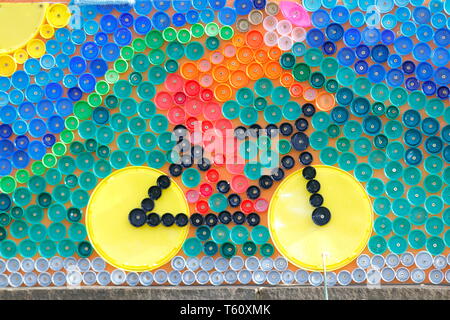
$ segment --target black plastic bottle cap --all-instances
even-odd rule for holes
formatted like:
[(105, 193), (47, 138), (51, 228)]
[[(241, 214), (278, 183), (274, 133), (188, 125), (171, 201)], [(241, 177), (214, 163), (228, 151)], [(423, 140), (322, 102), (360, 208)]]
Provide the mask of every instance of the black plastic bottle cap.
[(205, 216), (205, 223), (210, 227), (214, 227), (218, 222), (218, 218), (215, 214), (211, 213), (210, 213)]
[(315, 208), (312, 214), (312, 219), (315, 224), (319, 226), (322, 226), (326, 224), (330, 221), (331, 217), (331, 214), (329, 210), (325, 207), (317, 207), (319, 208)]
[(239, 140), (244, 140), (246, 138), (247, 134), (247, 130), (246, 128), (242, 126), (239, 126), (234, 129), (234, 136)]
[(187, 215), (183, 213), (180, 213), (175, 216), (175, 224), (180, 227), (186, 226), (188, 224), (189, 220), (188, 216)]
[(303, 151), (307, 149), (309, 145), (309, 140), (308, 136), (304, 133), (302, 132), (298, 132), (291, 136), (291, 143), (293, 148), (298, 151)]
[(153, 200), (149, 198), (146, 198), (142, 200), (141, 205), (142, 209), (146, 212), (148, 212), (153, 210), (155, 205)]
[(298, 131), (302, 132), (307, 130), (309, 126), (309, 122), (304, 118), (300, 118), (295, 121), (295, 126)]
[(284, 136), (290, 136), (293, 132), (293, 126), (289, 123), (282, 123), (280, 126), (280, 133)]
[(150, 199), (152, 200), (156, 200), (160, 198), (162, 193), (162, 191), (160, 187), (156, 186), (153, 186), (149, 188), (148, 193)]
[(169, 227), (173, 225), (175, 221), (175, 220), (174, 216), (170, 213), (166, 213), (162, 215), (161, 220), (162, 224), (167, 227)]
[(154, 227), (159, 225), (161, 221), (161, 220), (160, 216), (156, 213), (153, 212), (153, 213), (148, 214), (147, 219), (147, 224), (150, 226)]
[(317, 180), (313, 179), (308, 181), (306, 187), (308, 191), (308, 192), (313, 193), (317, 193), (320, 189), (320, 184)]
[(158, 177), (157, 182), (158, 187), (160, 187), (162, 189), (166, 189), (170, 186), (171, 182), (169, 177), (165, 175), (162, 175)]
[(321, 194), (316, 193), (311, 195), (309, 200), (310, 204), (314, 207), (319, 207), (323, 205), (324, 200)]
[(271, 178), (275, 181), (280, 181), (284, 178), (285, 174), (284, 175), (284, 170), (280, 168), (273, 168), (271, 172)]
[(223, 180), (222, 180), (218, 182), (217, 181), (216, 189), (221, 193), (228, 193), (230, 190), (230, 185), (227, 181)]
[(281, 161), (282, 167), (288, 170), (294, 167), (295, 163), (295, 162), (293, 157), (289, 155), (286, 155), (282, 157)]
[(131, 210), (128, 216), (129, 222), (135, 227), (140, 227), (144, 225), (146, 221), (146, 214), (143, 209), (138, 208), (134, 208), (136, 209)]
[(236, 211), (233, 215), (232, 218), (234, 223), (239, 225), (244, 223), (246, 218), (244, 213), (240, 211)]
[(311, 153), (306, 151), (305, 151), (300, 154), (299, 159), (300, 163), (304, 165), (310, 165), (313, 161), (313, 157)]
[(269, 189), (273, 184), (273, 180), (270, 176), (266, 175), (262, 175), (259, 179), (259, 184), (261, 188), (265, 189)]
[(192, 225), (196, 227), (203, 225), (204, 221), (204, 217), (200, 214), (199, 213), (195, 213), (191, 215), (190, 220)]
[(241, 197), (237, 194), (233, 193), (228, 196), (228, 202), (231, 207), (236, 207), (240, 205), (241, 201)]
[(169, 167), (169, 172), (172, 176), (177, 177), (181, 175), (183, 170), (183, 167), (181, 165), (177, 164), (171, 164)]
[(279, 131), (278, 127), (274, 124), (270, 124), (266, 126), (266, 132), (267, 136), (272, 137), (276, 137), (278, 135)]
[(184, 168), (188, 168), (192, 166), (193, 162), (191, 155), (185, 154), (186, 155), (182, 155), (180, 161), (181, 159), (181, 164)]
[(259, 188), (260, 187), (254, 186), (250, 186), (249, 188), (248, 186), (246, 193), (248, 198), (254, 200), (260, 197), (261, 192)]
[(255, 226), (259, 225), (260, 221), (260, 216), (258, 214), (254, 213), (251, 213), (247, 215), (246, 220), (247, 218), (247, 223), (251, 226)]
[(302, 174), (305, 179), (310, 180), (315, 178), (316, 176), (316, 170), (315, 168), (311, 166), (307, 166), (302, 170)]
[(302, 106), (302, 112), (305, 116), (310, 117), (314, 115), (316, 110), (315, 109), (314, 105), (311, 104), (311, 103), (307, 103)]
[(201, 171), (206, 171), (210, 169), (211, 165), (211, 161), (209, 159), (205, 158), (201, 158), (198, 163), (197, 166)]
[(232, 219), (231, 214), (231, 213), (227, 211), (223, 211), (221, 212), (220, 212), (218, 217), (219, 221), (223, 224), (227, 224), (231, 222)]

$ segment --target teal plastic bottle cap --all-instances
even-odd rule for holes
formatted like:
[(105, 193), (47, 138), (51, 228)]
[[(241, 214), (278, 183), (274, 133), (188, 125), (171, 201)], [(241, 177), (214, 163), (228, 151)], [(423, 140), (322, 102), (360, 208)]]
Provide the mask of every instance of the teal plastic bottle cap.
[(192, 257), (199, 255), (202, 251), (203, 247), (201, 241), (198, 239), (194, 237), (190, 238), (189, 238), (183, 243), (183, 247), (182, 247), (184, 252), (187, 256)]
[(391, 161), (390, 163), (389, 161), (384, 169), (384, 172), (387, 178), (395, 180), (400, 178), (401, 176), (402, 178), (403, 168), (403, 167), (401, 163), (397, 161)]
[(427, 156), (424, 162), (424, 167), (426, 171), (430, 174), (437, 174), (441, 172), (444, 166), (444, 162), (441, 157), (435, 156), (436, 155)]
[(189, 188), (195, 188), (200, 182), (201, 177), (199, 171), (194, 168), (187, 168), (182, 174), (182, 181), (185, 186)]
[(226, 119), (233, 120), (239, 117), (240, 110), (241, 108), (237, 102), (233, 100), (229, 100), (224, 103), (222, 107), (222, 113)]
[(71, 196), (71, 201), (72, 205), (78, 208), (84, 208), (88, 203), (89, 199), (89, 195), (85, 190), (81, 189), (78, 189), (74, 191)]
[(442, 254), (445, 248), (445, 244), (442, 238), (434, 236), (427, 239), (426, 246), (427, 251), (429, 251), (433, 256)]
[(208, 198), (208, 203), (212, 211), (216, 212), (220, 212), (225, 210), (227, 208), (228, 204), (228, 202), (226, 196), (220, 193), (216, 193), (216, 194), (211, 195), (209, 199)]
[(210, 231), (209, 227), (205, 226), (201, 226), (197, 228), (196, 232), (196, 236), (199, 240), (204, 241), (208, 240), (209, 239), (211, 235), (211, 231)]
[(278, 142), (277, 150), (280, 154), (284, 155), (290, 152), (291, 148), (292, 148), (291, 144), (288, 140), (284, 139), (280, 139)]
[[(426, 112), (428, 116), (435, 118), (437, 118), (443, 115), (445, 108), (444, 102), (441, 100), (437, 98), (432, 98), (427, 101), (426, 106)], [(420, 91), (415, 91), (418, 92)]]
[(282, 118), (283, 118), (282, 109), (275, 105), (270, 105), (265, 108), (263, 112), (264, 116), (265, 121), (270, 124), (275, 124), (281, 122)]
[(0, 227), (0, 242), (6, 239), (8, 235), (8, 234), (7, 230), (3, 227)]
[(384, 236), (386, 236), (391, 233), (392, 229), (392, 223), (390, 219), (386, 217), (382, 216), (380, 217), (378, 217), (374, 222), (374, 231), (375, 231), (377, 235)]
[(261, 255), (265, 257), (269, 257), (273, 255), (274, 253), (274, 249), (273, 245), (269, 243), (266, 243), (260, 246), (260, 251)]
[(14, 221), (11, 225), (9, 229), (11, 236), (16, 239), (21, 239), (27, 236), (28, 234), (28, 226), (24, 221), (18, 220), (19, 221)]
[(266, 99), (263, 97), (257, 97), (254, 101), (254, 108), (259, 111), (264, 110), (268, 103)]
[(383, 151), (379, 150), (373, 150), (369, 155), (368, 157), (369, 165), (371, 165), (373, 169), (382, 169), (385, 167), (387, 158), (385, 153)]
[(379, 215), (384, 216), (388, 214), (391, 210), (391, 204), (390, 200), (386, 197), (378, 197), (374, 200), (373, 204), (373, 208), (376, 214), (377, 213)]
[(37, 247), (36, 243), (29, 239), (27, 239), (20, 242), (18, 247), (19, 253), (22, 257), (27, 258), (31, 258), (35, 256), (37, 252)]
[(218, 245), (213, 241), (207, 241), (204, 243), (203, 252), (208, 256), (214, 256), (218, 251)]
[(420, 226), (425, 224), (428, 218), (428, 214), (424, 208), (422, 207), (418, 207), (418, 206), (411, 209), (409, 217), (410, 220), (413, 225)]
[(85, 239), (87, 235), (86, 228), (83, 224), (75, 222), (71, 224), (68, 230), (68, 235), (70, 239), (71, 240), (77, 242), (81, 241)]
[(160, 149), (164, 151), (168, 151), (173, 149), (173, 148), (176, 144), (176, 139), (175, 135), (171, 132), (164, 132), (160, 134), (157, 139), (157, 144)]
[(313, 149), (317, 150), (321, 150), (327, 146), (328, 144), (328, 137), (324, 132), (320, 131), (315, 131), (310, 135), (309, 140), (310, 144)]
[(28, 187), (30, 191), (34, 194), (38, 194), (44, 192), (46, 187), (46, 182), (44, 178), (40, 176), (32, 176), (28, 182)]
[(366, 137), (360, 137), (354, 141), (353, 149), (354, 149), (355, 154), (361, 157), (364, 157), (368, 155), (372, 150), (372, 144), (370, 140)]
[(400, 121), (394, 120), (390, 120), (392, 121), (388, 121), (384, 126), (384, 132), (386, 136), (390, 139), (394, 140), (399, 138), (402, 136), (403, 128), (403, 127)]
[(373, 174), (373, 170), (368, 164), (364, 163), (360, 163), (356, 165), (354, 169), (354, 174), (357, 180), (361, 182), (366, 182), (371, 178)]
[(389, 197), (393, 199), (397, 199), (401, 197), (403, 195), (404, 191), (404, 187), (402, 183), (400, 181), (396, 180), (391, 180), (386, 183), (385, 188), (386, 193)]
[(444, 230), (444, 224), (441, 218), (434, 216), (435, 217), (431, 217), (426, 221), (425, 228), (428, 234), (432, 236), (437, 236), (441, 234)]
[(262, 78), (258, 80), (257, 80), (254, 85), (254, 89), (257, 95), (261, 96), (262, 97), (266, 97), (270, 95), (271, 95), (273, 89), (273, 85), (271, 80), (267, 78)]
[(382, 195), (383, 194), (385, 190), (385, 186), (382, 180), (378, 178), (370, 178), (366, 185), (366, 190), (370, 196), (374, 197), (378, 197)]
[(234, 244), (239, 245), (241, 245), (245, 243), (248, 239), (249, 235), (249, 231), (248, 230), (245, 226), (241, 225), (237, 225), (231, 229), (230, 237)]
[(411, 186), (416, 185), (420, 182), (422, 178), (422, 174), (420, 170), (418, 168), (414, 167), (408, 167), (404, 169), (403, 174), (403, 180), (406, 184)]
[(255, 163), (249, 162), (245, 164), (244, 169), (244, 173), (247, 178), (251, 180), (256, 180), (260, 178), (262, 174), (262, 165), (258, 162)]
[(392, 210), (395, 215), (400, 217), (404, 217), (408, 215), (410, 211), (411, 207), (411, 206), (407, 199), (401, 198), (397, 199), (395, 199), (392, 203)]
[[(102, 127), (97, 130), (96, 137), (99, 143), (105, 145), (107, 145), (113, 142), (114, 140), (114, 131), (109, 127)], [(129, 126), (131, 126), (131, 120), (129, 123)], [(135, 119), (134, 117), (132, 120)]]
[(445, 187), (442, 191), (441, 196), (441, 199), (442, 197), (444, 203), (448, 205), (450, 204), (450, 186)]
[(447, 230), (444, 235), (444, 241), (446, 246), (449, 247), (450, 247), (450, 230)]
[(408, 246), (408, 244), (405, 238), (402, 237), (397, 235), (395, 235), (388, 239), (388, 246), (390, 251), (396, 254), (401, 254), (405, 252)]
[(430, 193), (436, 193), (440, 191), (443, 185), (443, 182), (441, 178), (437, 175), (427, 175), (424, 179), (423, 184), (425, 188), (426, 191)]
[(56, 252), (57, 251), (55, 242), (51, 241), (53, 240), (46, 239), (39, 244), (39, 254), (43, 257), (48, 259), (54, 256), (55, 256)]
[(397, 217), (393, 222), (393, 230), (396, 235), (401, 236), (406, 236), (409, 232), (411, 228), (411, 225), (407, 219), (403, 217)]
[(340, 152), (344, 152), (349, 151), (351, 147), (351, 143), (350, 140), (345, 137), (341, 137), (337, 139), (336, 143), (336, 147)]
[(89, 242), (85, 241), (81, 241), (78, 245), (77, 250), (78, 255), (83, 258), (88, 258), (93, 252), (93, 248), (91, 244)]
[(349, 152), (344, 152), (339, 156), (338, 163), (339, 167), (343, 170), (348, 172), (353, 170), (355, 167), (357, 163), (357, 159), (355, 155), (353, 153)]
[(261, 245), (267, 242), (270, 238), (270, 233), (267, 227), (266, 227), (262, 225), (258, 225), (253, 228), (251, 232), (251, 238), (254, 243)]
[(53, 222), (48, 228), (48, 234), (49, 238), (53, 241), (58, 241), (63, 240), (66, 234), (66, 228), (62, 223), (58, 222)]
[(116, 132), (120, 132), (125, 131), (128, 125), (128, 119), (123, 115), (119, 113), (115, 113), (117, 114), (113, 114), (110, 121), (110, 125), (112, 129)]
[(51, 221), (56, 222), (60, 222), (64, 220), (66, 216), (66, 209), (63, 204), (57, 203), (53, 203), (48, 209), (48, 216)]
[(220, 247), (220, 252), (223, 257), (229, 259), (233, 257), (236, 253), (237, 250), (236, 247), (233, 243), (229, 242), (224, 242)]
[(280, 86), (275, 88), (274, 88), (271, 93), (271, 98), (273, 103), (277, 105), (282, 105), (286, 104), (289, 100), (290, 96), (289, 91), (287, 88)]
[(140, 148), (141, 148), (146, 151), (150, 151), (154, 149), (156, 147), (157, 143), (157, 139), (155, 135), (151, 132), (146, 132), (139, 137), (139, 141), (138, 141)]
[(269, 136), (261, 136), (257, 139), (257, 143), (258, 149), (263, 151), (270, 150), (271, 148), (271, 140)]
[(58, 243), (57, 246), (57, 250), (59, 255), (63, 257), (68, 257), (73, 256), (76, 250), (76, 246), (75, 245), (71, 240), (67, 239), (64, 239)]
[(16, 256), (17, 252), (17, 247), (14, 241), (10, 240), (2, 240), (4, 241), (0, 242), (0, 252), (1, 256), (5, 259), (9, 259)]
[(220, 224), (218, 225), (216, 225), (211, 231), (211, 236), (214, 241), (219, 244), (222, 244), (229, 240), (230, 235), (230, 231), (228, 227), (226, 225)]
[[(135, 166), (139, 166), (143, 165), (146, 161), (146, 156), (145, 151), (139, 148), (134, 148), (130, 150), (127, 156), (128, 156), (128, 161), (131, 165)], [(100, 176), (99, 176), (96, 174), (99, 178), (105, 178)], [(107, 173), (106, 177), (108, 175)]]
[(425, 201), (425, 208), (427, 211), (429, 213), (433, 215), (439, 214), (443, 209), (444, 207), (444, 203), (440, 196), (432, 195), (430, 196), (428, 196)]
[(389, 99), (392, 104), (399, 107), (403, 105), (407, 102), (408, 94), (408, 93), (405, 89), (401, 87), (397, 87), (392, 90), (389, 95)]
[(257, 251), (257, 246), (254, 242), (250, 241), (246, 241), (242, 246), (242, 251), (245, 256), (254, 256)]
[(314, 114), (312, 118), (312, 125), (314, 129), (321, 131), (326, 129), (329, 125), (331, 120), (329, 114), (323, 111), (319, 111)]
[(8, 214), (4, 213), (0, 213), (0, 226), (3, 226), (4, 227), (9, 225), (11, 221), (11, 217)]
[(31, 205), (25, 209), (25, 214), (24, 214), (26, 221), (32, 224), (38, 223), (42, 220), (44, 216), (44, 212), (42, 208), (36, 205)]
[(362, 133), (362, 128), (361, 124), (357, 121), (353, 120), (350, 120), (345, 123), (343, 131), (345, 136), (346, 137), (351, 140), (354, 140), (358, 138)]
[(326, 131), (327, 135), (331, 138), (337, 138), (340, 134), (340, 127), (338, 125), (334, 124), (330, 124), (326, 129)]
[(289, 101), (282, 107), (282, 111), (283, 117), (287, 120), (293, 121), (299, 118), (301, 114), (301, 108), (299, 104), (295, 101)]
[(258, 112), (252, 107), (245, 107), (240, 110), (239, 118), (242, 123), (249, 126), (255, 124), (258, 120)]
[(403, 158), (404, 156), (405, 150), (403, 144), (397, 141), (389, 142), (386, 148), (386, 153), (389, 159), (393, 161), (397, 161)]
[(240, 105), (245, 107), (252, 106), (254, 101), (254, 95), (252, 90), (248, 88), (245, 87), (240, 89), (236, 92), (236, 99), (239, 104)]
[(319, 155), (320, 160), (323, 164), (327, 165), (331, 165), (329, 166), (336, 164), (338, 159), (339, 155), (338, 151), (334, 148), (332, 147), (324, 147), (326, 148), (322, 149)]
[[(49, 207), (52, 202), (52, 198), (50, 194), (47, 192), (42, 192), (44, 193), (40, 193), (37, 197), (37, 202), (40, 207), (45, 208)], [(66, 176), (66, 178), (68, 177), (70, 176)]]
[(408, 242), (411, 248), (416, 250), (424, 247), (426, 242), (426, 237), (425, 233), (421, 230), (415, 229), (417, 230), (412, 230), (408, 235)]
[[(150, 167), (157, 169), (159, 169), (164, 165), (166, 161), (166, 157), (165, 155), (162, 151), (158, 150), (154, 150), (148, 153), (147, 161)], [(194, 168), (190, 168), (183, 172), (183, 176), (187, 170), (190, 170), (185, 176), (187, 180), (191, 182), (191, 184), (197, 186), (200, 181), (200, 174), (197, 172), (197, 174), (193, 171), (198, 171)]]
[(387, 247), (387, 244), (385, 239), (384, 238), (384, 237), (377, 235), (370, 237), (368, 244), (369, 251), (374, 254), (382, 254), (386, 251)]
[(60, 182), (62, 178), (60, 171), (55, 168), (50, 168), (46, 173), (46, 174), (45, 178), (48, 183), (49, 184), (53, 186), (58, 185)]
[(110, 160), (111, 166), (116, 169), (120, 169), (125, 167), (128, 161), (127, 159), (127, 155), (123, 151), (119, 150), (116, 150), (111, 153)]
[[(136, 135), (140, 135), (144, 133), (147, 129), (145, 120), (139, 117), (134, 117), (129, 120), (128, 125), (128, 129), (131, 134)], [(152, 118), (150, 125), (153, 131), (160, 133), (164, 132), (167, 128), (168, 125), (167, 120), (164, 116), (162, 117), (158, 117), (155, 121), (154, 119), (156, 118)], [(109, 142), (105, 139), (101, 141), (99, 136), (99, 142), (103, 144), (108, 144), (112, 142), (113, 141)]]
[(47, 230), (44, 224), (35, 224), (33, 226), (32, 224), (28, 230), (28, 235), (31, 240), (35, 242), (40, 242), (44, 240), (46, 238), (47, 234)]
[(10, 209), (10, 215), (13, 219), (18, 220), (22, 218), (24, 214), (24, 209), (21, 207), (15, 206)]
[[(78, 129), (78, 132), (81, 138), (86, 139), (94, 138), (96, 133), (97, 128), (95, 123), (93, 121), (89, 120), (84, 120), (86, 121), (81, 122)], [(84, 147), (81, 149), (79, 146), (79, 144), (74, 143), (70, 146), (76, 146), (78, 145), (78, 150), (75, 152), (81, 152), (82, 149), (84, 152)], [(76, 151), (77, 147), (73, 148), (70, 149)]]
[(83, 171), (88, 171), (92, 169), (94, 165), (95, 161), (95, 160), (94, 156), (90, 153), (86, 152), (83, 152), (76, 157), (76, 164), (79, 169)]
[(79, 184), (81, 188), (88, 191), (89, 190), (93, 189), (97, 184), (97, 179), (95, 175), (91, 172), (84, 172), (80, 174), (79, 180)]
[(422, 187), (418, 186), (414, 186), (410, 188), (407, 193), (407, 198), (408, 200), (411, 204), (416, 206), (421, 205), (425, 202), (426, 197), (426, 193), (424, 189)]

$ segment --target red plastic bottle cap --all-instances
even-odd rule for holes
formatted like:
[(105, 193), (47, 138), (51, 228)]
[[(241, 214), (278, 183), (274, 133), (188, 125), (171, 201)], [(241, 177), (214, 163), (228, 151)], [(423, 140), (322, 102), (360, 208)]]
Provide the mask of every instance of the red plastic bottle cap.
[(243, 173), (245, 165), (245, 161), (234, 153), (235, 154), (230, 155), (229, 156), (227, 152), (226, 157), (226, 167), (228, 171), (229, 172), (233, 174), (238, 174)]
[(184, 88), (185, 93), (189, 96), (196, 96), (198, 95), (200, 90), (200, 86), (198, 82), (194, 80), (190, 80), (186, 82)]
[[(226, 119), (219, 119), (214, 123), (214, 127), (215, 127), (217, 133), (221, 135), (221, 137), (225, 137), (228, 131), (228, 130), (232, 130), (233, 126), (232, 122), (230, 120)], [(217, 132), (218, 131), (220, 132)]]
[(248, 179), (243, 175), (235, 175), (231, 180), (231, 188), (237, 193), (242, 193), (246, 191), (248, 187)]
[(215, 154), (213, 160), (215, 165), (216, 165), (220, 166), (225, 164), (225, 155), (223, 154)]
[(186, 127), (191, 131), (194, 129), (195, 125), (198, 121), (199, 120), (195, 117), (188, 117), (185, 122)]
[(193, 189), (186, 191), (186, 198), (189, 204), (190, 203), (195, 203), (199, 200), (200, 196), (200, 193), (196, 190), (191, 190)]
[(176, 92), (173, 98), (175, 104), (181, 105), (184, 104), (187, 98), (187, 97), (184, 92), (179, 91), (181, 92)]
[(202, 112), (203, 105), (204, 103), (199, 100), (194, 98), (195, 99), (188, 99), (185, 104), (185, 109), (186, 113), (193, 116), (197, 116), (201, 114)]
[(183, 88), (184, 81), (182, 77), (176, 74), (168, 74), (164, 84), (167, 90), (171, 92), (176, 92), (182, 90)]
[(291, 95), (295, 97), (298, 97), (302, 96), (303, 90), (303, 88), (301, 84), (296, 83), (292, 85), (291, 86), (289, 90)]
[(211, 121), (205, 120), (204, 122), (203, 120), (201, 124), (202, 132), (207, 132), (205, 131), (209, 130), (213, 128), (213, 125)]
[(249, 213), (253, 212), (255, 208), (254, 209), (254, 205), (252, 201), (248, 199), (246, 199), (242, 201), (240, 207), (241, 211), (248, 214)]
[(260, 198), (256, 200), (254, 206), (256, 211), (260, 213), (267, 211), (268, 205), (269, 205), (267, 200), (263, 199), (264, 198)]
[(218, 181), (220, 176), (218, 171), (214, 169), (209, 169), (206, 174), (206, 178), (209, 182), (213, 183)]
[(211, 121), (215, 121), (220, 119), (222, 116), (221, 108), (219, 104), (218, 103), (210, 102), (206, 104), (205, 104), (203, 109), (203, 113), (205, 118)]
[(173, 104), (173, 99), (171, 95), (167, 92), (163, 91), (159, 92), (158, 92), (155, 97), (155, 104), (158, 109), (162, 110), (166, 110), (170, 108)]
[(200, 188), (200, 194), (203, 196), (208, 197), (213, 193), (213, 189), (211, 185), (208, 183), (202, 183), (199, 188)]
[(185, 111), (182, 107), (178, 106), (172, 106), (168, 111), (167, 116), (170, 123), (176, 125), (184, 123), (185, 119), (186, 116)]
[(205, 200), (198, 200), (196, 204), (196, 210), (200, 213), (204, 214), (208, 212), (209, 210), (209, 206), (207, 201)]
[(213, 94), (212, 90), (205, 88), (201, 90), (200, 97), (202, 101), (207, 102), (211, 101), (213, 98)]

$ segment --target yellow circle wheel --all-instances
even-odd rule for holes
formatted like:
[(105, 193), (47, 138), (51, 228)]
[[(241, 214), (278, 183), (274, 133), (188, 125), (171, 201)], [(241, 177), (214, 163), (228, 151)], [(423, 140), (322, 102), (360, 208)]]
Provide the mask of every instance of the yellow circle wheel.
[(11, 56), (7, 55), (0, 55), (0, 75), (3, 76), (11, 76), (16, 70), (17, 66), (15, 61)]
[(356, 258), (364, 249), (371, 234), (373, 217), (371, 201), (362, 185), (350, 174), (335, 167), (320, 165), (315, 166), (317, 174), (316, 179), (322, 184), (319, 193), (324, 197), (324, 205), (331, 211), (331, 220), (323, 226), (316, 225), (312, 219), (312, 213), (314, 209), (309, 202), (310, 193), (306, 189), (307, 180), (302, 176), (302, 170), (297, 171), (286, 178), (278, 187), (271, 200), (268, 215), (269, 228), (273, 242), (278, 250), (292, 263), (301, 268), (314, 271), (323, 271), (325, 263), (326, 270), (336, 270), (346, 265)]
[[(160, 225), (154, 228), (147, 225), (140, 227), (133, 227), (128, 220), (128, 215), (131, 210), (140, 206), (141, 201), (146, 198), (149, 187), (156, 184), (157, 179), (164, 172), (147, 167), (127, 167), (113, 173), (98, 184), (91, 195), (86, 212), (86, 225), (89, 238), (94, 248), (101, 257), (115, 267), (131, 271), (142, 271), (151, 270), (162, 266), (171, 260), (178, 252), (187, 236), (189, 229), (188, 225), (184, 227), (175, 226), (167, 227)], [(167, 212), (174, 214), (181, 213), (189, 214), (189, 208), (183, 192), (179, 186), (172, 180), (169, 188), (164, 190), (161, 197), (155, 201), (155, 207), (154, 211), (162, 215)]]

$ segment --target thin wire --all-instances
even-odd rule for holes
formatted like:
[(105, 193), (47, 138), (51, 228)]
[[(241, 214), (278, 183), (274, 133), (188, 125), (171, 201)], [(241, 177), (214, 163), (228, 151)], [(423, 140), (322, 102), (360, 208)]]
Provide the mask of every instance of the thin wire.
[(327, 281), (326, 266), (325, 262), (325, 258), (326, 254), (324, 253), (322, 253), (323, 262), (324, 278), (324, 296), (325, 300), (329, 300), (328, 292)]

